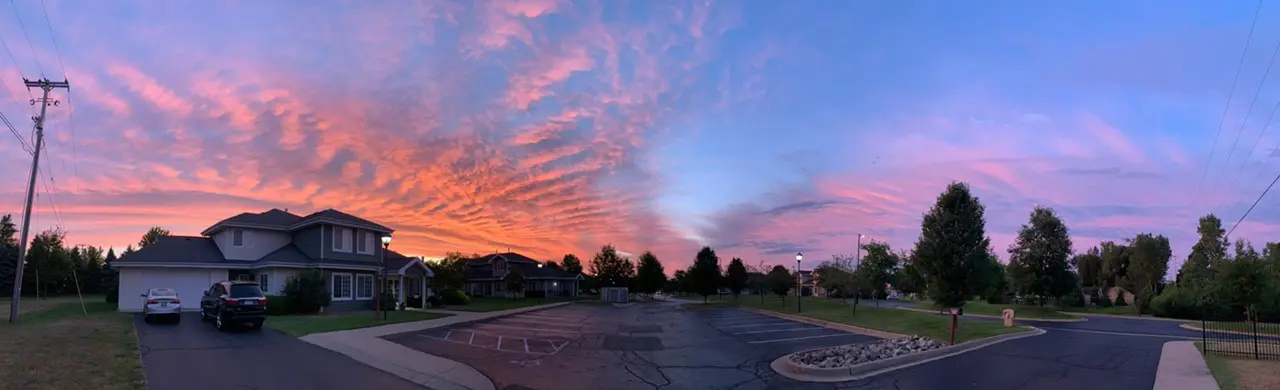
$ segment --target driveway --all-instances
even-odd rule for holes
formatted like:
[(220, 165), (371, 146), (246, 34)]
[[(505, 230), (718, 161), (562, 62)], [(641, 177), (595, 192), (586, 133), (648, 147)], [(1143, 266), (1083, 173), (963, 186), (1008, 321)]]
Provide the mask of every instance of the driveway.
[(140, 315), (134, 316), (148, 388), (153, 390), (208, 389), (319, 389), (349, 390), (359, 388), (382, 389), (424, 389), (421, 386), (363, 364), (339, 354), (272, 330), (219, 332), (209, 323), (202, 322), (196, 313), (184, 313), (181, 323), (145, 323)]

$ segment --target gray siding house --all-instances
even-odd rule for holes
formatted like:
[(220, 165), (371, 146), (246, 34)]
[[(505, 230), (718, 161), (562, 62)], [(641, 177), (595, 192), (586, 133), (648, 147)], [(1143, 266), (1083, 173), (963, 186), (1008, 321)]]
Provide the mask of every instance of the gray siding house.
[(270, 295), (280, 295), (287, 280), (303, 269), (316, 268), (323, 270), (332, 300), (329, 310), (373, 309), (376, 288), (375, 276), (380, 270), (385, 250), (386, 288), (403, 303), (413, 296), (426, 297), (432, 294), (430, 279), (435, 275), (422, 259), (405, 256), (383, 248), (380, 237), (392, 235), (393, 229), (331, 208), (300, 217), (285, 210), (273, 209), (259, 213), (244, 213), (219, 221), (201, 232), (201, 236), (168, 236), (131, 254), (122, 257), (111, 265), (119, 270), (120, 311), (141, 311), (142, 302), (139, 296), (150, 288), (171, 288), (179, 292), (180, 298), (190, 301), (184, 308), (198, 310), (199, 297), (214, 283), (225, 280), (242, 280), (257, 281), (264, 292)]
[[(464, 291), (471, 296), (504, 296), (513, 295), (522, 296), (529, 292), (539, 292), (545, 296), (578, 296), (583, 276), (579, 273), (573, 273), (556, 268), (544, 267), (544, 263), (516, 253), (509, 252), (491, 254), (467, 261)], [(525, 282), (519, 291), (509, 291), (504, 280), (508, 274), (513, 272), (520, 274)]]

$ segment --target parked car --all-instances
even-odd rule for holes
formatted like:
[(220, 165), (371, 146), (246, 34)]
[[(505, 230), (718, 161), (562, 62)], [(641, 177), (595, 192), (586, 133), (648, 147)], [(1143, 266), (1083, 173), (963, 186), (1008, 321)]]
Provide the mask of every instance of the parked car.
[(222, 281), (212, 285), (205, 293), (201, 300), (201, 320), (212, 320), (218, 330), (223, 331), (229, 330), (233, 325), (248, 324), (254, 329), (260, 329), (265, 321), (268, 301), (256, 282), (244, 281)]
[(147, 293), (141, 294), (143, 301), (143, 316), (145, 322), (149, 322), (154, 318), (163, 318), (170, 319), (175, 322), (179, 322), (181, 318), (181, 301), (176, 291), (170, 288), (150, 288)]

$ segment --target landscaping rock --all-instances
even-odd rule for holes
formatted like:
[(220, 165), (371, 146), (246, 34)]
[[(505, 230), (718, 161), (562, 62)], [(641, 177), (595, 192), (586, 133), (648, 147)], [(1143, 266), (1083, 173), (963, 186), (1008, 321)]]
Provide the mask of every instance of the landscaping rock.
[(875, 342), (834, 347), (802, 352), (791, 355), (790, 359), (794, 364), (815, 368), (838, 368), (920, 352), (932, 350), (944, 347), (942, 343), (925, 337), (913, 335), (905, 338), (880, 340)]

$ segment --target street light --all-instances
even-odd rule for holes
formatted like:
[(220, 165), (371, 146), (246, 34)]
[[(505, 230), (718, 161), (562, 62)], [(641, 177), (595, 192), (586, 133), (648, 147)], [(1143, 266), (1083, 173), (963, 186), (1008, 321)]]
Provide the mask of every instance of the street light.
[(376, 306), (379, 307), (382, 312), (384, 321), (387, 320), (388, 314), (387, 308), (382, 304), (384, 291), (386, 286), (386, 265), (385, 260), (387, 251), (391, 242), (392, 237), (389, 235), (384, 235), (380, 238), (385, 250), (381, 254), (381, 266), (379, 272), (381, 276), (381, 282), (378, 293), (376, 297)]
[(796, 256), (796, 260), (797, 266), (796, 270), (797, 272), (797, 283), (796, 287), (797, 295), (797, 310), (798, 314), (802, 310), (801, 303), (801, 291), (802, 287), (801, 285), (802, 275), (800, 271), (801, 264), (803, 257), (802, 253), (798, 252)]

